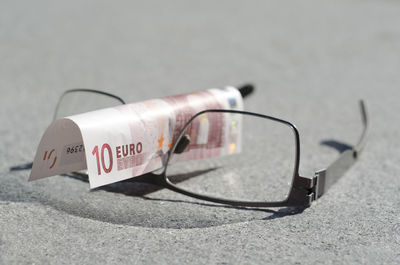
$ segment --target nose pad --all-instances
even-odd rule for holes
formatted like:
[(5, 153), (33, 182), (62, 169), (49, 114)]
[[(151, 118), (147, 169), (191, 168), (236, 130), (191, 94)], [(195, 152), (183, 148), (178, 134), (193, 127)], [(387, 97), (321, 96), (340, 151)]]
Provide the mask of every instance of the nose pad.
[(185, 149), (189, 146), (190, 142), (191, 142), (190, 137), (189, 135), (185, 135), (181, 137), (174, 151), (175, 154), (179, 154), (183, 153)]

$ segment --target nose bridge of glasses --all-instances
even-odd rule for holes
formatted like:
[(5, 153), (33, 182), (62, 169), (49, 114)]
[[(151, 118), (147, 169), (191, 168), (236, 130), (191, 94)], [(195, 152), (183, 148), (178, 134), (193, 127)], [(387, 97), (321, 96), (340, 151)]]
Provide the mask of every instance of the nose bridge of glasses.
[(190, 145), (191, 140), (189, 135), (186, 134), (180, 138), (174, 151), (175, 154), (179, 154), (183, 153), (186, 148)]

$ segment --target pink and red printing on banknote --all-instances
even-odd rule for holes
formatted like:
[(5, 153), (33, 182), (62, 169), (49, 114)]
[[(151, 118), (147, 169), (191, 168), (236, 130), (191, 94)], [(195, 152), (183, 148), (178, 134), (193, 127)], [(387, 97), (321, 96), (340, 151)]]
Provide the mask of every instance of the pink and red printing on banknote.
[[(186, 124), (195, 114), (208, 109), (234, 109), (241, 110), (243, 106), (242, 98), (239, 92), (233, 86), (225, 89), (211, 89), (188, 94), (173, 96), (120, 106), (72, 116), (58, 120), (51, 124), (43, 136), (38, 148), (30, 178), (32, 180), (54, 175), (87, 169), (91, 188), (108, 184), (141, 175), (158, 169), (164, 166), (169, 151)], [(185, 130), (190, 134), (191, 142), (182, 154), (174, 155), (174, 162), (199, 159), (231, 154), (233, 150), (228, 144), (240, 147), (240, 141), (232, 143), (232, 136), (226, 133), (228, 124), (227, 117), (222, 113), (199, 116), (199, 122), (194, 122)], [(74, 146), (81, 146), (83, 143), (84, 148), (79, 148), (75, 151)], [(43, 155), (51, 153), (48, 158)]]

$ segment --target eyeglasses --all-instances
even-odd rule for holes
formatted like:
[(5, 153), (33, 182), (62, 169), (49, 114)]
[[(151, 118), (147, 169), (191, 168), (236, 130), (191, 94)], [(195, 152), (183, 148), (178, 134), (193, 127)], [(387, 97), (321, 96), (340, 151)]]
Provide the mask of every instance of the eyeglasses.
[[(168, 154), (164, 167), (160, 170), (132, 178), (130, 181), (147, 183), (165, 188), (197, 199), (236, 206), (251, 207), (276, 207), (297, 206), (308, 207), (312, 202), (320, 197), (355, 163), (364, 146), (368, 125), (367, 113), (364, 103), (360, 100), (360, 106), (363, 128), (359, 141), (356, 145), (350, 146), (340, 155), (338, 159), (325, 169), (317, 172), (310, 178), (299, 176), (300, 150), (300, 142), (299, 133), (294, 124), (281, 119), (261, 114), (244, 111), (215, 109), (203, 111), (194, 115), (174, 138), (174, 143)], [(73, 89), (65, 92), (61, 97), (56, 108), (54, 119), (74, 114), (126, 103), (119, 97), (102, 91), (86, 89)], [(252, 93), (253, 89), (252, 85), (246, 85), (238, 89), (244, 97)], [(86, 173), (79, 172), (73, 172), (76, 176), (87, 177)]]
[[(356, 161), (364, 146), (367, 127), (367, 116), (364, 102), (360, 101), (361, 114), (364, 127), (358, 145), (348, 147), (337, 160), (325, 169), (317, 172), (311, 179), (299, 175), (300, 150), (299, 133), (295, 125), (287, 121), (273, 117), (245, 111), (225, 110), (208, 110), (198, 113), (189, 121), (181, 132), (177, 141), (171, 151), (166, 168), (160, 175), (150, 174), (140, 177), (143, 182), (153, 183), (195, 198), (218, 203), (249, 207), (267, 207), (308, 206), (315, 200), (322, 196)], [(235, 137), (235, 130), (237, 126), (242, 126), (243, 134), (241, 141), (241, 157), (230, 156), (214, 159), (213, 158), (197, 161), (181, 162), (181, 166), (172, 164), (177, 152), (181, 153), (185, 146), (191, 146), (187, 139), (191, 139), (194, 133), (195, 140), (199, 138), (199, 127), (205, 114), (209, 120), (220, 122), (225, 120), (225, 133)], [(194, 150), (200, 157), (203, 150), (211, 147), (195, 145)], [(192, 172), (198, 172), (201, 176), (188, 180)], [(214, 146), (218, 146), (218, 140), (214, 138)], [(228, 148), (225, 152), (233, 151)], [(228, 147), (235, 148), (228, 143)]]

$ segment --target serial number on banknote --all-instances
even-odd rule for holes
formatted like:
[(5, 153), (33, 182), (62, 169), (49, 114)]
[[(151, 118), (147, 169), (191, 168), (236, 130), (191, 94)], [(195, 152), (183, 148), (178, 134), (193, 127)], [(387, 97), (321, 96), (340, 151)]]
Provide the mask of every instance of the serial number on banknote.
[(72, 154), (82, 152), (85, 150), (83, 144), (78, 144), (80, 145), (71, 146), (66, 148), (66, 154)]

